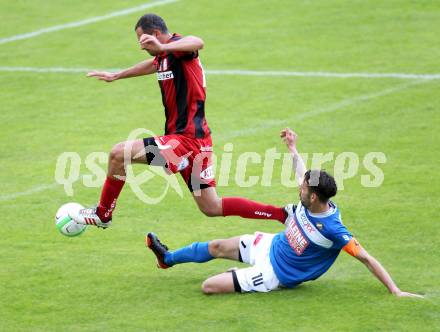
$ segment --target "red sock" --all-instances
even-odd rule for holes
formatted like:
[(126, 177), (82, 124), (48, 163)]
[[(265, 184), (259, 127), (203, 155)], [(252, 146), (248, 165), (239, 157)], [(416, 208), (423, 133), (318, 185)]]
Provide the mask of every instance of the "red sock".
[(287, 215), (283, 208), (277, 207), (272, 205), (268, 205), (253, 201), (245, 198), (239, 197), (222, 197), (223, 216), (239, 216), (243, 218), (258, 219), (271, 219), (281, 221), (279, 222), (284, 223)]
[(108, 175), (103, 186), (101, 194), (100, 201), (97, 208), (97, 214), (99, 218), (103, 221), (107, 221), (111, 219), (113, 211), (116, 205), (116, 201), (125, 183), (125, 181), (113, 178)]

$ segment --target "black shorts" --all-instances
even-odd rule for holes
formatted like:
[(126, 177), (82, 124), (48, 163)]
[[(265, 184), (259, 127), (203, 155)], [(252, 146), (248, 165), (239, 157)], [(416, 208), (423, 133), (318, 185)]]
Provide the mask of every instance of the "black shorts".
[(166, 160), (165, 159), (160, 153), (160, 151), (154, 138), (154, 137), (143, 138), (145, 149), (147, 163), (148, 165), (157, 166), (161, 166), (167, 168)]

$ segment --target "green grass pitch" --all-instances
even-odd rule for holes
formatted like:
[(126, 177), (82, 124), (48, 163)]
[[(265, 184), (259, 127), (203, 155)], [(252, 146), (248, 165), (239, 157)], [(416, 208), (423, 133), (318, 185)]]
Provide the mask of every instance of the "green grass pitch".
[[(0, 184), (0, 331), (405, 331), (440, 331), (439, 189), (440, 103), (440, 81), (390, 78), (345, 78), (208, 75), (207, 115), (217, 154), (221, 157), (225, 143), (234, 143), (233, 165), (242, 151), (262, 152), (272, 147), (285, 151), (278, 137), (279, 130), (288, 125), (300, 133), (299, 149), (304, 152), (356, 152), (360, 157), (373, 150), (385, 153), (384, 182), (378, 189), (361, 186), (362, 165), (357, 176), (344, 182), (345, 189), (335, 197), (345, 223), (366, 249), (383, 263), (402, 290), (424, 293), (425, 300), (396, 299), (362, 265), (343, 252), (325, 276), (292, 290), (261, 294), (206, 296), (199, 291), (202, 280), (237, 264), (218, 260), (201, 265), (189, 264), (159, 271), (152, 256), (143, 246), (144, 233), (154, 230), (172, 249), (199, 240), (222, 238), (256, 231), (277, 232), (284, 228), (275, 222), (225, 218), (210, 219), (200, 214), (186, 189), (182, 199), (172, 190), (159, 205), (144, 205), (127, 186), (121, 195), (111, 230), (89, 229), (76, 239), (60, 236), (52, 221), (58, 206), (71, 200), (90, 205), (98, 201), (99, 188), (86, 188), (80, 181), (74, 184), (74, 197), (67, 197), (61, 185), (53, 185), (56, 160), (63, 151), (75, 151), (82, 157), (81, 174), (89, 174), (83, 160), (93, 151), (109, 151), (113, 144), (125, 139), (132, 129), (142, 127), (162, 133), (164, 118), (156, 77), (139, 78), (107, 84), (86, 78), (84, 73), (39, 73), (0, 70)], [(233, 1), (183, 0), (146, 10), (162, 15), (172, 31), (200, 36), (206, 43), (201, 58), (206, 70), (233, 69), (353, 73), (439, 73), (440, 2), (407, 0)], [(124, 68), (144, 59), (147, 53), (140, 51), (132, 28), (143, 11), (0, 45), (0, 67)], [(0, 1), (0, 39), (140, 5), (143, 1)], [(280, 185), (281, 162), (276, 162), (271, 186), (237, 187), (234, 183), (217, 189), (221, 195), (238, 195), (273, 204), (284, 205), (297, 200), (297, 190)], [(163, 183), (155, 180), (141, 188), (151, 194), (161, 193)], [(250, 164), (247, 175), (261, 175), (262, 165)], [(332, 171), (332, 161), (324, 166)]]

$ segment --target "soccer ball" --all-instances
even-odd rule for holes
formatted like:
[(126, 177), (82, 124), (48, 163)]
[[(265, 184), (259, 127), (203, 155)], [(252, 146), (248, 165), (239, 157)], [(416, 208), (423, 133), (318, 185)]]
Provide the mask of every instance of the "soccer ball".
[(72, 237), (77, 236), (83, 233), (86, 229), (88, 225), (79, 224), (72, 220), (69, 215), (69, 211), (79, 210), (85, 208), (81, 204), (75, 203), (68, 203), (61, 206), (58, 210), (55, 217), (55, 223), (56, 227), (60, 233), (66, 236)]

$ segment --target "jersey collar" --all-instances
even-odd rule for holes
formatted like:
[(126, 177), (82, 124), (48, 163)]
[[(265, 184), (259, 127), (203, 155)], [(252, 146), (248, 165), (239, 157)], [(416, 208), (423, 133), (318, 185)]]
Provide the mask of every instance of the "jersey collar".
[(306, 209), (307, 213), (312, 217), (317, 218), (325, 218), (335, 213), (337, 209), (335, 204), (333, 202), (329, 201), (329, 205), (330, 207), (326, 212), (318, 213), (313, 213)]

